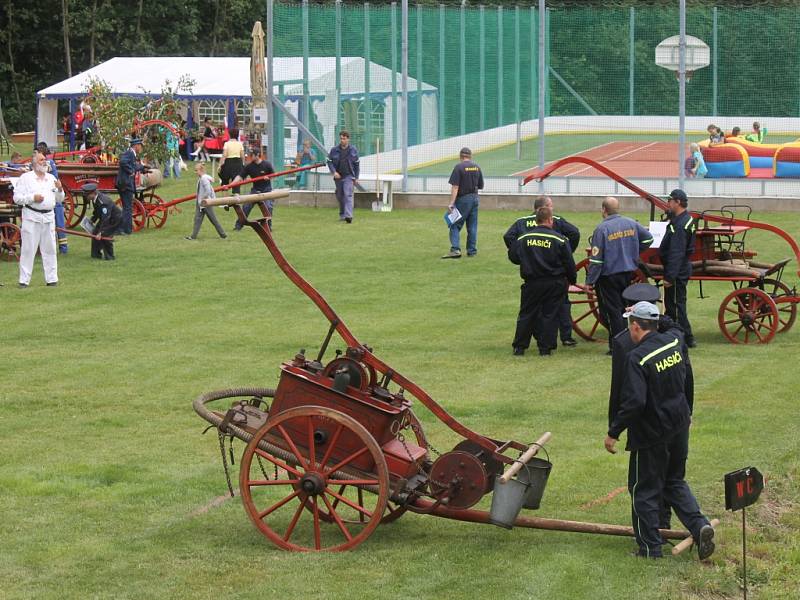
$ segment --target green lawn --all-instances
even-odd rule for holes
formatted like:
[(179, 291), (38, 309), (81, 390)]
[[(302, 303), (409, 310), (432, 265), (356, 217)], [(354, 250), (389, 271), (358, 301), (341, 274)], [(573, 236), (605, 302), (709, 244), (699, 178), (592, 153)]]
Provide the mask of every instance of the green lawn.
[[(669, 135), (604, 134), (547, 135), (545, 139), (545, 160), (549, 162), (615, 141), (635, 142), (644, 144), (656, 141), (677, 143), (678, 139), (677, 133)], [(539, 138), (525, 139), (521, 145), (521, 159), (517, 159), (516, 143), (512, 143), (486, 152), (476, 152), (473, 157), (480, 166), (485, 176), (505, 176), (538, 166), (539, 156)], [(441, 161), (409, 171), (414, 175), (449, 175), (458, 157), (452, 156)], [(769, 143), (782, 143), (797, 140), (796, 136), (769, 136)], [(688, 141), (698, 141), (705, 138), (701, 135), (687, 135)]]
[[(705, 565), (690, 554), (651, 563), (629, 557), (630, 539), (475, 525), (409, 514), (393, 524), (381, 526), (354, 552), (328, 555), (303, 555), (276, 550), (249, 522), (237, 498), (197, 515), (199, 509), (226, 492), (216, 438), (190, 408), (192, 400), (208, 390), (243, 386), (275, 386), (279, 364), (304, 347), (315, 354), (328, 327), (316, 308), (283, 276), (251, 230), (219, 240), (207, 223), (198, 242), (187, 242), (192, 214), (189, 206), (162, 228), (119, 240), (116, 263), (90, 261), (87, 240), (72, 239), (69, 254), (59, 260), (60, 286), (46, 289), (38, 261), (30, 289), (16, 289), (17, 264), (0, 263), (6, 356), (0, 368), (0, 429), (3, 433), (0, 463), (0, 598), (471, 598), (682, 599), (739, 598), (740, 516), (724, 512), (722, 475), (753, 463), (769, 478), (767, 491), (748, 514), (750, 598), (787, 599), (800, 597), (800, 506), (796, 365), (800, 350), (797, 328), (765, 346), (736, 347), (724, 341), (716, 326), (716, 312), (727, 287), (690, 288), (690, 313), (700, 345), (693, 353), (697, 390), (688, 477), (706, 513), (722, 518), (716, 555)], [(626, 482), (627, 456), (603, 451), (610, 363), (602, 346), (585, 343), (546, 359), (510, 356), (517, 307), (519, 275), (506, 258), (500, 237), (516, 213), (482, 211), (478, 258), (444, 261), (438, 258), (449, 247), (439, 211), (357, 212), (353, 225), (338, 225), (334, 209), (277, 207), (274, 233), (287, 258), (330, 302), (357, 337), (394, 368), (413, 379), (465, 425), (492, 437), (530, 441), (546, 430), (554, 432), (549, 450), (554, 466), (539, 516), (629, 525), (630, 509), (627, 493), (595, 503)], [(439, 450), (451, 449), (458, 438), (417, 405), (427, 435)], [(765, 258), (789, 256), (773, 236), (752, 235), (752, 243)], [(800, 237), (800, 214), (760, 215)], [(587, 237), (598, 215), (566, 214)], [(169, 182), (163, 197), (177, 197), (192, 188), (194, 177), (184, 177), (179, 186)], [(232, 213), (218, 212), (230, 231)]]

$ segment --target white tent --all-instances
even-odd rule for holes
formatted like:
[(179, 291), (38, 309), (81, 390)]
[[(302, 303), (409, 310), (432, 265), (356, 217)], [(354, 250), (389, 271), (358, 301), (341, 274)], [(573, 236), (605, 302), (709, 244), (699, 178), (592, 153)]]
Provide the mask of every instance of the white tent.
[[(250, 57), (116, 57), (68, 79), (38, 91), (37, 138), (55, 146), (57, 139), (57, 99), (77, 100), (85, 96), (91, 78), (98, 78), (106, 82), (116, 95), (157, 96), (167, 79), (174, 85), (181, 76), (186, 75), (196, 82), (191, 93), (177, 95), (187, 101), (204, 100), (250, 99)], [(324, 131), (325, 143), (332, 146), (335, 142), (335, 126), (339, 101), (364, 98), (366, 89), (365, 81), (366, 61), (361, 57), (341, 57), (341, 94), (336, 96), (336, 57), (308, 57), (308, 83), (311, 106)], [(303, 94), (303, 57), (282, 57), (273, 59), (274, 93), (282, 92), (287, 104), (295, 115)], [(384, 102), (384, 145), (392, 140), (392, 70), (370, 61), (369, 66), (369, 95), (372, 100)], [(423, 142), (436, 140), (438, 124), (437, 89), (426, 83), (417, 84), (417, 80), (408, 77), (409, 105), (414, 103), (417, 94), (421, 94)], [(395, 72), (395, 91), (399, 102), (401, 75)]]

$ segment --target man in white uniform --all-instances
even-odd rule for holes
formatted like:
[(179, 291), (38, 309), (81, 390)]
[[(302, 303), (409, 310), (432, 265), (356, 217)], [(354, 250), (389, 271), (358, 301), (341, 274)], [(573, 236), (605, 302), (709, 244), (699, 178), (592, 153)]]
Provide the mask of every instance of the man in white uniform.
[(32, 158), (32, 170), (20, 176), (15, 185), (13, 198), (15, 204), (22, 206), (21, 245), (19, 287), (27, 288), (30, 283), (37, 247), (41, 253), (45, 279), (47, 286), (56, 286), (58, 281), (54, 207), (56, 203), (63, 203), (64, 194), (61, 182), (48, 172), (46, 157), (37, 151)]

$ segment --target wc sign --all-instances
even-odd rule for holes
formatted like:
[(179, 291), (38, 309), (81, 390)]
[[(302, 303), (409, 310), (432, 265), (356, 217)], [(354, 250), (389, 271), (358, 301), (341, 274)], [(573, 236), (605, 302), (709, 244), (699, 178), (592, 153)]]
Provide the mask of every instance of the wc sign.
[(727, 510), (735, 511), (740, 510), (752, 504), (758, 499), (763, 488), (763, 475), (754, 467), (748, 467), (724, 475), (725, 491), (725, 501)]

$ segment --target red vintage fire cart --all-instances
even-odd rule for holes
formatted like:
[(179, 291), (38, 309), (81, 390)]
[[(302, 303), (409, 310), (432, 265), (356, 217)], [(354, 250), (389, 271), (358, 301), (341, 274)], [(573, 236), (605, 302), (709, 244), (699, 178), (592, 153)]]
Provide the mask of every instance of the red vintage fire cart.
[(13, 187), (10, 179), (3, 176), (16, 177), (18, 173), (9, 171), (0, 173), (0, 259), (13, 261), (19, 259), (21, 235), (18, 221), (20, 216), (21, 208), (13, 203)]
[[(232, 204), (241, 220), (254, 229), (281, 270), (317, 306), (331, 324), (316, 356), (307, 356), (303, 349), (282, 365), (277, 389), (248, 387), (209, 392), (194, 400), (194, 411), (218, 430), (221, 454), (228, 475), (225, 442), (236, 438), (247, 443), (239, 465), (239, 489), (246, 513), (258, 530), (280, 548), (297, 551), (348, 550), (363, 542), (377, 526), (395, 520), (408, 511), (476, 523), (629, 536), (633, 536), (632, 527), (519, 516), (522, 507), (538, 508), (551, 463), (535, 456), (551, 436), (545, 432), (536, 442), (502, 441), (470, 430), (446, 411), (417, 384), (378, 358), (371, 347), (360, 343), (328, 303), (284, 258), (266, 225), (268, 213), (262, 206), (263, 219), (247, 221), (239, 203), (289, 194), (281, 191), (266, 194), (210, 200), (211, 205)], [(440, 454), (434, 450), (412, 408), (412, 396), (462, 439), (452, 450)], [(324, 357), (335, 332), (347, 347), (330, 360)], [(490, 512), (471, 509), (490, 492), (493, 506)], [(662, 531), (666, 539), (688, 538), (687, 532)], [(229, 407), (212, 408), (216, 401), (232, 402)]]
[[(748, 231), (761, 230), (778, 235), (788, 244), (793, 254), (796, 265), (800, 270), (800, 249), (796, 241), (786, 232), (776, 226), (751, 220), (751, 210), (748, 206), (736, 205), (698, 212), (690, 211), (697, 224), (694, 250), (690, 257), (693, 270), (691, 280), (698, 281), (702, 292), (703, 282), (730, 282), (734, 288), (721, 302), (718, 313), (718, 324), (724, 337), (733, 343), (768, 343), (779, 333), (787, 332), (796, 321), (797, 305), (800, 300), (796, 286), (790, 287), (781, 280), (786, 267), (793, 259), (788, 258), (772, 263), (756, 261), (757, 252), (746, 246)], [(579, 285), (570, 287), (570, 300), (573, 305), (573, 328), (580, 337), (589, 341), (604, 341), (607, 337), (607, 331), (598, 310), (596, 297)], [(525, 178), (523, 185), (534, 179), (543, 180), (565, 165), (575, 163), (586, 164), (621, 184), (645, 200), (650, 204), (650, 221), (655, 220), (655, 210), (667, 211), (666, 202), (633, 184), (604, 166), (584, 157), (574, 156), (564, 158)], [(654, 280), (659, 283), (663, 277), (663, 269), (657, 249), (653, 248), (641, 254), (641, 266), (635, 275), (637, 281)], [(587, 258), (576, 264), (579, 271), (587, 271), (589, 262)]]

